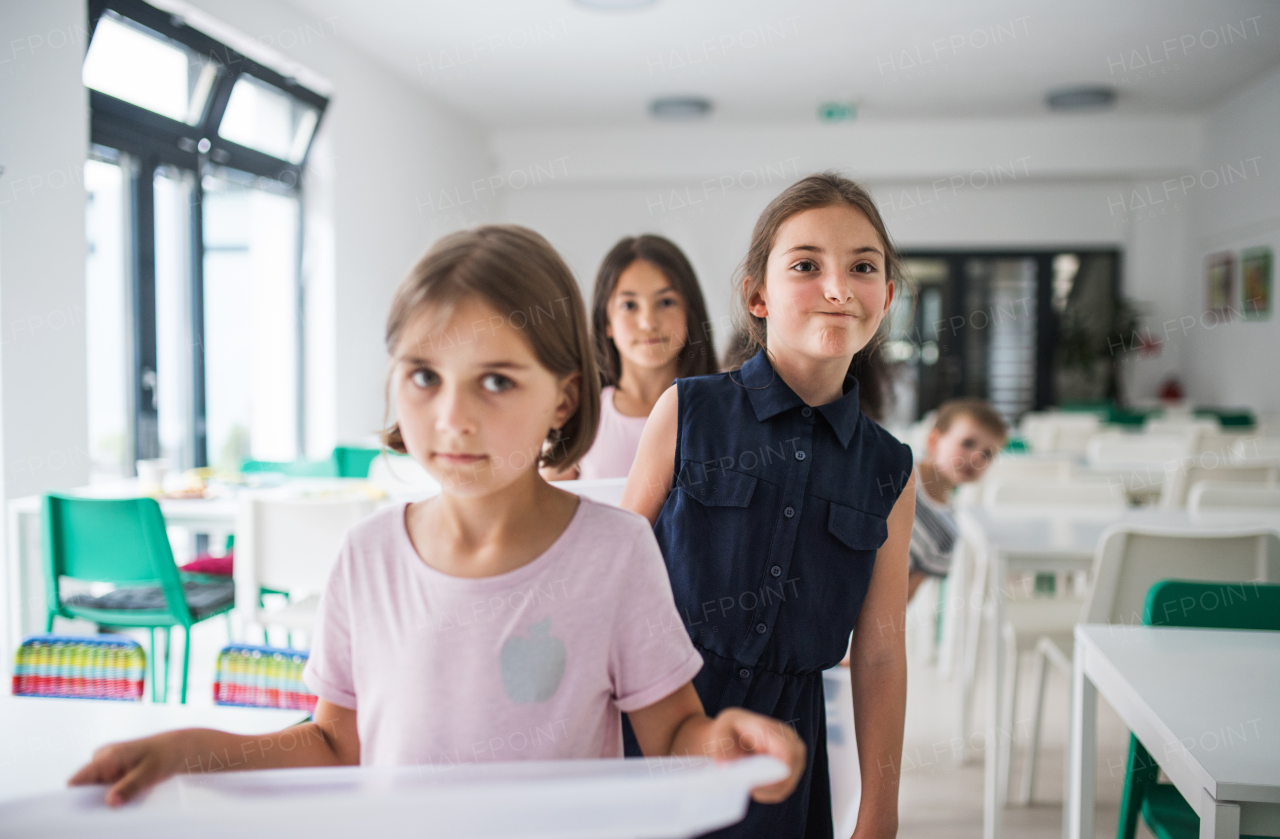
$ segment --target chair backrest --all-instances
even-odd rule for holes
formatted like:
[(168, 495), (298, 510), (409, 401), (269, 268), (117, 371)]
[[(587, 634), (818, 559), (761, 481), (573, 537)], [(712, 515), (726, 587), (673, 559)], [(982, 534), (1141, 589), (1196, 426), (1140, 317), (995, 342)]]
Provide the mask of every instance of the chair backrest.
[(1100, 426), (1100, 419), (1096, 414), (1049, 412), (1024, 415), (1019, 425), (1019, 431), (1035, 453), (1050, 453), (1083, 454), (1088, 441)]
[(1197, 482), (1204, 481), (1243, 483), (1262, 485), (1275, 484), (1279, 467), (1271, 464), (1251, 464), (1225, 463), (1212, 460), (1197, 462), (1193, 459), (1190, 463), (1186, 461), (1166, 464), (1160, 501), (1161, 506), (1167, 508), (1180, 508), (1186, 506), (1189, 488)]
[(366, 496), (354, 494), (310, 497), (290, 497), (284, 492), (242, 492), (237, 510), (234, 573), (237, 606), (245, 616), (256, 616), (259, 610), (258, 592), (261, 586), (299, 595), (318, 594), (324, 587), (348, 529), (373, 511), (373, 502)]
[(1258, 460), (1270, 462), (1280, 462), (1280, 437), (1264, 437), (1253, 435), (1235, 441), (1232, 451), (1233, 456), (1240, 462), (1248, 462)]
[(988, 510), (1024, 506), (1061, 506), (1123, 509), (1127, 504), (1124, 488), (1120, 482), (1099, 481), (1040, 481), (1009, 479), (999, 479), (985, 484), (983, 504)]
[(1252, 483), (1202, 480), (1195, 483), (1189, 492), (1187, 506), (1192, 513), (1214, 510), (1253, 509), (1268, 509), (1280, 512), (1280, 486)]
[(301, 676), (309, 655), (302, 651), (234, 644), (223, 648), (218, 655), (213, 687), (214, 704), (254, 707), (294, 709), (313, 712), (318, 699), (302, 681)]
[(12, 695), (135, 701), (142, 700), (146, 665), (145, 653), (139, 644), (129, 639), (117, 636), (77, 637), (48, 635), (25, 638), (16, 654), (12, 683)]
[(1185, 435), (1155, 435), (1114, 432), (1105, 432), (1092, 437), (1087, 445), (1086, 459), (1091, 465), (1106, 466), (1152, 465), (1159, 466), (1171, 461), (1180, 461), (1191, 454), (1194, 448), (1193, 438)]
[(1268, 528), (1217, 528), (1165, 530), (1120, 522), (1104, 531), (1095, 555), (1092, 587), (1084, 612), (1084, 623), (1141, 623), (1148, 591), (1158, 581), (1171, 578), (1226, 582), (1267, 581), (1275, 578), (1280, 539), (1276, 531)]
[(381, 449), (375, 448), (348, 446), (335, 446), (332, 456), (336, 470), (337, 476), (343, 478), (367, 478), (371, 464), (381, 453)]
[(292, 477), (338, 477), (338, 470), (334, 460), (332, 458), (323, 460), (302, 460), (279, 462), (275, 461), (247, 460), (241, 464), (241, 473), (277, 473)]
[(103, 582), (118, 585), (158, 585), (163, 589), (169, 608), (176, 615), (186, 612), (187, 606), (159, 504), (153, 498), (98, 499), (50, 493), (43, 497), (44, 565), (48, 609), (61, 605), (60, 581), (63, 577), (92, 582)]
[(1183, 434), (1197, 436), (1208, 433), (1217, 433), (1220, 429), (1220, 425), (1216, 419), (1197, 418), (1192, 415), (1175, 415), (1177, 416), (1151, 417), (1146, 420), (1143, 427), (1144, 432), (1151, 434)]
[(1007, 479), (1039, 481), (1066, 481), (1072, 477), (1072, 460), (1066, 457), (1026, 456), (1000, 454), (992, 464), (984, 477), (985, 482), (1000, 479)]
[(1251, 582), (1230, 583), (1181, 580), (1162, 580), (1151, 587), (1147, 595), (1142, 622), (1147, 625), (1254, 630), (1280, 630), (1280, 585)]
[(368, 473), (368, 481), (383, 490), (391, 498), (409, 497), (420, 498), (434, 495), (440, 492), (440, 485), (423, 466), (410, 457), (386, 453), (371, 461)]
[(619, 506), (627, 478), (604, 478), (606, 479), (572, 480), (556, 482), (554, 486), (590, 499), (615, 506)]

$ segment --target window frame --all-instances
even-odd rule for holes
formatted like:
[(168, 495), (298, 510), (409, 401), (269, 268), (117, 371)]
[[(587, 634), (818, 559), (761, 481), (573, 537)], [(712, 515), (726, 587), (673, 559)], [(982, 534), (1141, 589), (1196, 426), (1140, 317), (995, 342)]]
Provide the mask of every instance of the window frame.
[[(88, 50), (100, 19), (110, 10), (215, 62), (216, 76), (199, 121), (194, 126), (90, 88), (90, 147), (103, 147), (129, 156), (135, 163), (130, 184), (130, 282), (132, 386), (129, 402), (134, 412), (128, 447), (136, 460), (161, 456), (154, 387), (157, 358), (154, 177), (162, 165), (194, 172), (189, 249), (190, 340), (200, 350), (192, 353), (190, 446), (196, 468), (207, 465), (204, 317), (203, 177), (212, 170), (231, 168), (270, 182), (300, 200), (299, 237), (304, 236), (305, 213), (301, 212), (304, 169), (330, 99), (190, 25), (179, 16), (137, 0), (90, 0)], [(316, 124), (301, 159), (295, 164), (220, 137), (218, 129), (237, 79), (245, 73), (274, 86), (317, 112)], [(297, 397), (300, 408), (305, 402), (303, 331), (298, 329)], [(302, 247), (299, 241), (296, 270), (298, 322), (303, 320)], [(305, 451), (304, 420), (299, 409), (297, 436), (299, 452)]]

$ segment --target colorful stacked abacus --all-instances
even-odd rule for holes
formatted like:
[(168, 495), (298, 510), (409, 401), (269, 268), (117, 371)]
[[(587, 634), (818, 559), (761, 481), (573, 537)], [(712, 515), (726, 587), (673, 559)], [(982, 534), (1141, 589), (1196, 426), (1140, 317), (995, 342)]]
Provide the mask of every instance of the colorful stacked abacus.
[(140, 701), (143, 695), (146, 656), (141, 646), (134, 641), (116, 636), (82, 637), (68, 637), (45, 635), (30, 637), (23, 642), (16, 655), (13, 679), (13, 695)]
[(313, 711), (317, 700), (300, 679), (308, 657), (305, 652), (244, 645), (229, 645), (220, 652), (214, 685), (214, 700), (216, 704), (292, 709)]

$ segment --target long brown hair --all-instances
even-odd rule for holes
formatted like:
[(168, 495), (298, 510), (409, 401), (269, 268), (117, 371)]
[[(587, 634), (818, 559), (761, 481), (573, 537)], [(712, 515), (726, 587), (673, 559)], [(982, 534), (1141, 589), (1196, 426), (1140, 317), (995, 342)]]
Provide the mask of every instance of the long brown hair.
[[(480, 299), (502, 317), (499, 327), (516, 328), (528, 343), (539, 363), (557, 377), (581, 373), (579, 404), (576, 413), (557, 431), (549, 432), (539, 465), (552, 466), (574, 463), (592, 447), (599, 420), (600, 388), (582, 297), (571, 271), (553, 247), (535, 231), (515, 225), (489, 225), (450, 234), (437, 241), (412, 269), (395, 294), (386, 325), (386, 350), (394, 355), (405, 328), (425, 311), (432, 310), (433, 319), (442, 329), (455, 308), (466, 299)], [(398, 423), (383, 431), (383, 441), (392, 451), (406, 452)]]
[(677, 378), (717, 373), (712, 327), (707, 317), (705, 302), (695, 273), (686, 256), (676, 244), (661, 236), (646, 234), (640, 236), (622, 238), (607, 254), (598, 271), (593, 294), (592, 327), (601, 379), (604, 385), (616, 385), (621, 376), (621, 359), (613, 339), (608, 336), (608, 304), (614, 293), (622, 273), (636, 261), (643, 260), (651, 263), (660, 270), (683, 299), (686, 312), (686, 342), (680, 353)]
[[(767, 321), (750, 313), (749, 301), (765, 285), (767, 263), (781, 225), (791, 217), (805, 211), (831, 206), (848, 206), (862, 213), (880, 236), (884, 251), (886, 280), (895, 283), (895, 301), (904, 299), (909, 291), (909, 282), (900, 257), (872, 197), (861, 185), (837, 173), (829, 171), (804, 178), (784, 190), (763, 211), (754, 228), (747, 254), (735, 275), (736, 298), (742, 310), (738, 318), (739, 327), (729, 351), (738, 366), (757, 351), (766, 347)], [(879, 351), (885, 339), (890, 318), (886, 315), (873, 339), (851, 359), (849, 373), (859, 378), (862, 401), (868, 413), (883, 416), (885, 406), (890, 397), (884, 359)]]

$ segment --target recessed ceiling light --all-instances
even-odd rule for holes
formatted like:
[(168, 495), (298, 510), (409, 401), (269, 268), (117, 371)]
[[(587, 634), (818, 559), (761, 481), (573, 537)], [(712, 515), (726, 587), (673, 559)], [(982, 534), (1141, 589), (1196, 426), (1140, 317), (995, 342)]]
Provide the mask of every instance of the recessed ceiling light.
[(592, 9), (613, 11), (622, 10), (633, 10), (655, 4), (657, 0), (574, 0), (577, 5)]
[(1106, 108), (1113, 104), (1116, 98), (1116, 89), (1106, 85), (1082, 85), (1051, 90), (1046, 95), (1045, 102), (1049, 109), (1065, 111), (1096, 110)]
[(654, 99), (650, 104), (650, 111), (653, 116), (660, 119), (681, 120), (698, 119), (706, 116), (712, 111), (712, 104), (710, 100), (700, 97), (691, 97), (677, 96), (675, 97), (665, 97)]

